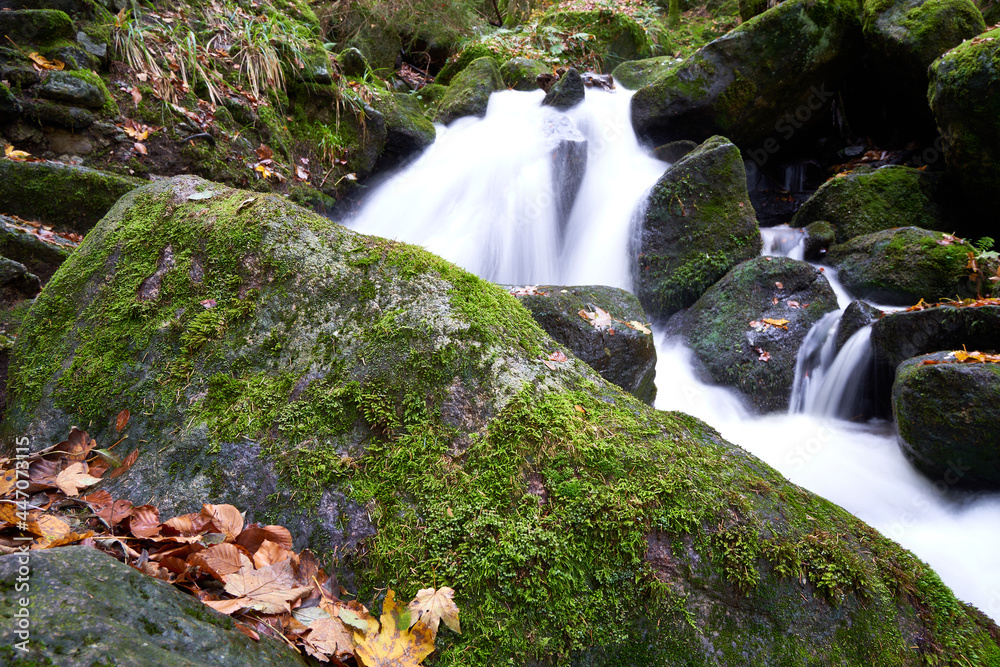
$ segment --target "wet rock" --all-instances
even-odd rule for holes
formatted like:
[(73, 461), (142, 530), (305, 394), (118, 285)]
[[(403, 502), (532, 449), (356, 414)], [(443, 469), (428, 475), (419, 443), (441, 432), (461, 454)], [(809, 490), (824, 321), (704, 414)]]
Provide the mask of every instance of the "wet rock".
[(839, 322), (835, 340), (835, 347), (838, 352), (842, 349), (845, 343), (859, 330), (877, 321), (884, 314), (881, 310), (863, 301), (852, 301), (845, 310)]
[(5, 290), (9, 289), (18, 291), (20, 298), (34, 298), (42, 289), (41, 281), (37, 276), (29, 272), (24, 265), (4, 257), (0, 257), (0, 289)]
[(600, 74), (589, 71), (581, 73), (581, 78), (585, 87), (590, 88), (598, 88), (604, 90), (612, 90), (615, 88), (613, 76), (609, 74)]
[(930, 173), (903, 166), (888, 166), (871, 172), (850, 174), (827, 181), (803, 205), (793, 218), (791, 224), (801, 228), (818, 221), (827, 221), (835, 227), (836, 243), (843, 243), (856, 236), (896, 227), (913, 226), (950, 232), (950, 217), (942, 203), (944, 192), (940, 173)]
[(19, 216), (31, 220), (41, 221), (62, 228), (84, 233), (94, 226), (121, 196), (144, 183), (140, 180), (81, 167), (74, 167), (46, 162), (19, 162), (0, 159), (0, 212)]
[(19, 659), (68, 667), (82, 667), (105, 662), (111, 657), (119, 664), (215, 666), (240, 667), (307, 664), (295, 650), (276, 639), (264, 635), (257, 643), (238, 630), (232, 619), (212, 610), (198, 599), (88, 546), (72, 546), (31, 552), (30, 559), (14, 554), (0, 556), (0, 584), (12, 592), (0, 601), (0, 616), (11, 620), (20, 608), (17, 595), (13, 593), (22, 566), (27, 565), (31, 640), (27, 642), (28, 653), (12, 652), (19, 641), (14, 622), (5, 623), (0, 635), (12, 665), (22, 664)]
[(47, 281), (72, 251), (72, 247), (46, 243), (35, 236), (17, 228), (14, 220), (6, 216), (0, 215), (0, 255), (4, 256), (24, 265), (32, 273), (39, 276), (43, 281)]
[(467, 116), (484, 116), (488, 105), (490, 95), (494, 92), (505, 88), (497, 64), (490, 57), (483, 57), (474, 61), (459, 73), (451, 82), (439, 105), (436, 121), (447, 124), (460, 117)]
[(397, 93), (386, 93), (372, 100), (372, 106), (384, 116), (386, 136), (385, 144), (378, 161), (377, 169), (390, 169), (414, 157), (434, 142), (436, 134), (435, 128), (429, 119), (425, 117), (416, 99), (409, 94)]
[[(637, 91), (631, 102), (632, 124), (639, 135), (660, 144), (679, 139), (703, 140), (714, 134), (724, 134), (743, 148), (764, 152), (762, 157), (788, 147), (787, 130), (804, 142), (810, 127), (824, 117), (822, 110), (830, 104), (849, 64), (859, 55), (861, 44), (857, 4), (851, 0), (786, 0), (756, 19), (743, 24), (692, 54), (680, 67)], [(793, 118), (802, 108), (812, 111), (803, 123)]]
[(338, 63), (345, 75), (358, 77), (364, 76), (368, 68), (368, 64), (364, 56), (359, 49), (352, 47), (348, 47), (341, 51), (337, 57)]
[(654, 156), (658, 159), (672, 164), (678, 161), (699, 147), (694, 141), (681, 140), (658, 146), (654, 151)]
[(587, 165), (587, 141), (570, 119), (563, 114), (552, 114), (543, 121), (543, 131), (546, 142), (551, 148), (553, 192), (556, 197), (556, 213), (559, 224), (560, 233), (564, 233), (574, 203), (582, 185)]
[(824, 261), (830, 247), (836, 243), (836, 230), (830, 222), (823, 220), (818, 220), (805, 226), (806, 237), (804, 241), (804, 258), (808, 261), (817, 262)]
[(538, 89), (538, 76), (550, 73), (550, 67), (539, 61), (518, 57), (504, 62), (500, 68), (501, 77), (508, 88), (521, 91), (530, 91)]
[(911, 306), (923, 299), (931, 304), (945, 298), (966, 298), (975, 296), (975, 286), (968, 280), (967, 253), (975, 250), (966, 242), (951, 241), (954, 237), (916, 227), (904, 227), (858, 236), (829, 250), (826, 261), (837, 268), (840, 281), (852, 295), (888, 305)]
[(106, 101), (103, 91), (91, 84), (67, 72), (59, 71), (54, 71), (49, 73), (48, 77), (37, 89), (40, 96), (45, 98), (79, 106), (97, 109), (102, 107)]
[(958, 307), (944, 305), (918, 311), (887, 313), (873, 325), (872, 342), (878, 356), (894, 368), (907, 359), (939, 350), (950, 350), (987, 351), (1000, 349), (1000, 306)]
[[(513, 292), (539, 325), (556, 341), (564, 345), (575, 355), (600, 373), (602, 377), (631, 393), (644, 403), (652, 404), (656, 394), (655, 379), (656, 352), (652, 335), (629, 327), (626, 323), (636, 321), (643, 325), (644, 311), (635, 296), (624, 290), (606, 286), (560, 286), (538, 285), (532, 295)], [(578, 314), (582, 310), (592, 313), (596, 312), (595, 308), (601, 308), (616, 320), (606, 327), (598, 328)]]
[(76, 34), (76, 42), (88, 53), (103, 63), (107, 61), (107, 43), (96, 41), (84, 32), (81, 31)]
[[(739, 390), (760, 413), (788, 410), (798, 350), (809, 330), (824, 314), (838, 309), (836, 296), (821, 271), (804, 262), (782, 257), (759, 257), (738, 265), (701, 297), (682, 317), (680, 331), (700, 364), (702, 372), (713, 382)], [(788, 320), (783, 326), (764, 323), (765, 318), (777, 321)]]
[(83, 130), (91, 126), (95, 120), (94, 115), (88, 110), (43, 100), (22, 100), (23, 114), (30, 119), (42, 125), (53, 125), (75, 131)]
[(762, 242), (746, 189), (746, 176), (739, 150), (724, 137), (713, 137), (668, 169), (652, 189), (638, 239), (631, 254), (635, 258), (634, 275), (637, 296), (645, 309), (654, 317), (663, 318), (694, 303), (706, 290), (737, 264), (760, 254)]
[(0, 11), (0, 33), (20, 44), (26, 43), (33, 44), (43, 43), (61, 39), (72, 39), (75, 33), (72, 21), (65, 12), (53, 9), (19, 9), (11, 11)]
[(565, 111), (584, 101), (585, 89), (580, 73), (575, 68), (569, 68), (547, 92), (541, 104)]
[(657, 79), (674, 71), (684, 62), (680, 59), (670, 56), (659, 56), (657, 57), (623, 62), (616, 67), (612, 73), (614, 79), (630, 90), (637, 90), (650, 84)]
[(4, 123), (14, 118), (21, 113), (21, 105), (8, 86), (0, 81), (0, 123)]
[(904, 453), (917, 468), (943, 489), (962, 488), (1000, 490), (1000, 433), (995, 425), (1000, 422), (1000, 364), (984, 363), (956, 363), (943, 351), (906, 360), (898, 367), (892, 391), (893, 411), (897, 426), (897, 441)]

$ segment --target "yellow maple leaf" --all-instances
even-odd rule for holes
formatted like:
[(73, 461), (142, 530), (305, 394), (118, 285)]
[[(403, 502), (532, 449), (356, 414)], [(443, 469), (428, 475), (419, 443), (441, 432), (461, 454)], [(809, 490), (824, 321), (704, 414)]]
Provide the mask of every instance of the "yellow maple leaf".
[(381, 624), (379, 632), (370, 632), (359, 642), (354, 654), (359, 663), (365, 667), (417, 667), (434, 649), (434, 634), (427, 625), (419, 621), (407, 630), (405, 621), (401, 623), (400, 612), (396, 604), (394, 593), (391, 589), (387, 593), (380, 618)]
[(790, 321), (786, 319), (778, 319), (764, 318), (763, 321), (764, 323), (787, 330), (787, 325)]
[(31, 157), (31, 154), (24, 151), (19, 150), (15, 150), (13, 146), (6, 143), (4, 151), (5, 157), (14, 160), (22, 160)]
[(58, 60), (50, 60), (36, 52), (32, 52), (27, 56), (39, 67), (48, 70), (62, 70), (65, 68), (65, 64)]
[(442, 587), (436, 590), (432, 588), (421, 589), (407, 607), (411, 613), (411, 624), (421, 621), (428, 626), (435, 635), (442, 619), (452, 631), (460, 634), (459, 609), (453, 600), (454, 590), (449, 587)]

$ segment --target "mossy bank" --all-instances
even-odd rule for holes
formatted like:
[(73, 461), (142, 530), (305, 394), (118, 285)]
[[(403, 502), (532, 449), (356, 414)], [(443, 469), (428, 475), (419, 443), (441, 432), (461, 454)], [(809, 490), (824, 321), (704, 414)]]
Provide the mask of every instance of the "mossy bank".
[(122, 407), (132, 411), (124, 447), (140, 449), (136, 465), (104, 487), (114, 494), (157, 504), (164, 514), (198, 507), (202, 501), (233, 503), (248, 510), (247, 519), (287, 524), (305, 545), (336, 559), (339, 581), (370, 603), (387, 585), (405, 597), (428, 585), (453, 585), (462, 611), (463, 635), (440, 634), (435, 665), (569, 664), (840, 665), (1000, 664), (995, 625), (957, 600), (927, 566), (841, 509), (797, 487), (693, 417), (649, 409), (572, 357), (550, 370), (541, 360), (558, 348), (509, 294), (417, 248), (353, 233), (276, 197), (239, 191), (191, 177), (178, 177), (126, 194), (53, 278), (26, 317), (12, 364), (13, 401), (3, 428), (7, 435), (30, 433), (37, 449), (61, 437), (73, 422), (87, 428), (103, 446), (117, 440), (112, 419)]

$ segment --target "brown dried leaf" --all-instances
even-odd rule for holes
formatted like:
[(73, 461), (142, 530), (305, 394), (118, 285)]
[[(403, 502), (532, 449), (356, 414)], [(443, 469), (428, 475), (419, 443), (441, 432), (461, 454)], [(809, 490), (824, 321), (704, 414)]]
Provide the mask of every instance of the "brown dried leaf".
[(161, 531), (164, 536), (197, 536), (209, 531), (214, 526), (211, 518), (199, 513), (190, 513), (172, 518), (162, 523)]
[(211, 521), (226, 537), (227, 541), (233, 540), (242, 532), (244, 524), (243, 516), (237, 508), (231, 505), (225, 504), (218, 505), (204, 504), (200, 513)]
[(568, 360), (568, 358), (561, 350), (557, 350), (550, 354), (548, 358), (552, 361), (557, 362), (564, 362)]
[(245, 527), (234, 542), (247, 549), (250, 554), (255, 553), (264, 540), (270, 540), (289, 550), (293, 550), (293, 541), (290, 532), (282, 526), (272, 525), (264, 526), (254, 523)]
[(253, 556), (253, 562), (257, 568), (265, 567), (284, 560), (288, 559), (292, 552), (269, 540), (265, 540), (260, 546)]
[(88, 474), (88, 468), (86, 463), (82, 462), (74, 462), (59, 473), (55, 480), (55, 484), (66, 496), (71, 497), (79, 495), (80, 489), (94, 485), (101, 479)]
[(152, 505), (144, 505), (133, 508), (129, 521), (129, 527), (133, 536), (141, 538), (151, 538), (159, 535), (160, 531), (159, 509)]
[(236, 546), (230, 543), (222, 543), (208, 548), (193, 554), (187, 558), (187, 563), (198, 567), (215, 578), (224, 581), (228, 575), (235, 573), (248, 566), (252, 567), (250, 559)]
[(459, 609), (453, 600), (454, 590), (449, 587), (442, 587), (436, 590), (433, 588), (421, 589), (408, 606), (411, 613), (411, 626), (419, 620), (429, 627), (432, 633), (436, 635), (441, 619), (454, 632), (460, 634)]
[(308, 625), (308, 634), (304, 637), (305, 646), (308, 652), (315, 657), (323, 659), (327, 656), (335, 656), (345, 658), (353, 655), (356, 645), (352, 630), (338, 617), (316, 619)]
[(15, 469), (11, 469), (9, 470), (5, 470), (0, 478), (0, 498), (2, 498), (14, 491), (17, 480), (17, 473)]
[(136, 461), (139, 455), (139, 450), (135, 449), (124, 459), (121, 465), (113, 470), (107, 477), (109, 479), (113, 479), (119, 476), (128, 470)]
[(312, 586), (296, 586), (289, 559), (257, 570), (249, 562), (241, 570), (226, 577), (225, 592), (245, 600), (244, 606), (267, 614), (274, 614), (291, 611), (290, 603), (306, 595), (312, 590)]
[(126, 426), (130, 418), (130, 411), (127, 409), (123, 409), (116, 415), (116, 431), (120, 433)]

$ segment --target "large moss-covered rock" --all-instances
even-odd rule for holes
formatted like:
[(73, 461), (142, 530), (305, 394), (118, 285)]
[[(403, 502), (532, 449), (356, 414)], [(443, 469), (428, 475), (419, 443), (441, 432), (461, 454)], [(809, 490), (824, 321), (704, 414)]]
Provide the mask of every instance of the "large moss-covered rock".
[(930, 303), (946, 298), (966, 298), (975, 296), (975, 286), (968, 280), (967, 253), (974, 251), (973, 247), (948, 235), (915, 227), (903, 227), (860, 236), (832, 248), (827, 255), (827, 261), (838, 268), (838, 275), (845, 288), (855, 296), (888, 305), (912, 306), (922, 299)]
[(836, 231), (829, 221), (823, 220), (818, 220), (804, 226), (806, 236), (803, 241), (804, 251), (804, 258), (809, 261), (819, 262), (823, 260), (830, 247), (836, 243)]
[(634, 270), (636, 292), (644, 308), (655, 317), (665, 317), (692, 304), (713, 284), (737, 264), (760, 254), (762, 244), (753, 209), (747, 195), (745, 170), (738, 148), (723, 137), (712, 137), (668, 169), (653, 187), (633, 254), (636, 259)]
[(384, 146), (378, 158), (378, 169), (391, 168), (418, 154), (434, 142), (436, 133), (433, 123), (425, 116), (416, 99), (412, 95), (401, 93), (381, 93), (378, 98), (372, 100), (372, 107), (381, 114), (384, 119), (386, 135)]
[[(62, 667), (89, 667), (96, 664), (243, 667), (279, 665), (303, 666), (307, 663), (292, 647), (265, 635), (256, 643), (237, 629), (232, 619), (216, 612), (194, 597), (88, 546), (71, 546), (21, 554), (0, 555), (0, 588), (6, 592), (0, 599), (0, 618), (5, 619), (0, 634), (0, 662), (6, 665), (58, 665)], [(28, 612), (28, 639), (24, 653), (17, 646), (20, 642), (16, 617), (22, 608)], [(29, 602), (23, 608), (19, 601), (22, 597)]]
[(887, 313), (873, 324), (872, 343), (878, 356), (894, 368), (907, 359), (940, 350), (953, 350), (984, 351), (1000, 349), (1000, 306), (962, 307), (944, 305), (918, 311)]
[(585, 87), (579, 72), (573, 68), (569, 68), (548, 91), (543, 99), (542, 104), (546, 106), (551, 106), (560, 110), (565, 111), (583, 102), (585, 95)]
[(496, 91), (505, 89), (496, 61), (489, 57), (482, 57), (472, 62), (455, 77), (439, 103), (436, 121), (446, 124), (462, 116), (485, 116), (490, 95)]
[(632, 123), (639, 134), (660, 143), (680, 139), (703, 140), (713, 134), (725, 134), (742, 147), (763, 145), (765, 159), (796, 136), (805, 137), (801, 129), (823, 117), (822, 111), (833, 99), (838, 84), (861, 43), (857, 5), (851, 0), (788, 0), (703, 47), (672, 73), (637, 91), (631, 102)]
[(614, 79), (627, 89), (637, 90), (650, 84), (657, 79), (677, 69), (683, 61), (672, 56), (660, 56), (638, 60), (627, 61), (618, 65), (612, 72)]
[(400, 36), (389, 27), (375, 22), (363, 21), (359, 26), (357, 34), (345, 45), (359, 51), (373, 70), (391, 71), (395, 71), (395, 65), (402, 52), (402, 42)]
[[(821, 271), (804, 262), (782, 257), (758, 257), (737, 266), (700, 298), (683, 316), (680, 331), (708, 378), (716, 383), (738, 389), (757, 410), (763, 413), (787, 410), (793, 385), (797, 352), (809, 330), (824, 314), (838, 309), (836, 297)], [(765, 318), (777, 321), (788, 320), (783, 326), (764, 323)]]
[(538, 89), (537, 79), (539, 75), (551, 73), (551, 68), (542, 62), (521, 57), (508, 60), (500, 66), (501, 76), (506, 86), (512, 89), (522, 91), (532, 91)]
[(23, 162), (0, 159), (0, 212), (40, 221), (62, 228), (84, 233), (94, 226), (121, 196), (144, 183), (140, 180), (83, 167), (79, 167), (50, 162)]
[(593, 37), (587, 41), (588, 50), (597, 55), (599, 72), (610, 73), (618, 65), (625, 61), (648, 58), (652, 55), (649, 42), (644, 30), (635, 20), (623, 13), (606, 10), (576, 11), (556, 11), (547, 14), (539, 22), (539, 28), (544, 29), (548, 27), (555, 28), (567, 34), (587, 33)]
[[(1000, 203), (1000, 28), (981, 35), (981, 39), (969, 41), (949, 51), (931, 66), (928, 98), (945, 145), (945, 159), (951, 179), (951, 186), (978, 205), (979, 210), (992, 217)], [(980, 222), (978, 226), (984, 234), (992, 234), (996, 229), (991, 225)]]
[(133, 414), (123, 433), (140, 453), (132, 468), (103, 486), (112, 494), (159, 505), (163, 514), (197, 508), (206, 499), (245, 507), (248, 519), (288, 525), (299, 544), (337, 557), (339, 581), (368, 601), (389, 585), (405, 598), (431, 582), (456, 588), (464, 634), (441, 633), (437, 646), (443, 664), (696, 664), (739, 665), (837, 661), (847, 665), (919, 665), (930, 650), (944, 662), (962, 657), (982, 665), (1000, 661), (994, 625), (958, 601), (926, 565), (846, 512), (792, 484), (695, 418), (648, 408), (573, 357), (550, 370), (543, 362), (555, 345), (511, 295), (415, 247), (361, 235), (272, 196), (236, 191), (192, 177), (178, 177), (127, 194), (89, 235), (36, 300), (21, 328), (11, 372), (12, 403), (5, 421), (3, 454), (10, 454), (12, 434), (31, 433), (36, 450), (63, 437), (71, 423), (84, 423), (102, 445), (117, 441), (113, 417), (124, 407)]
[(918, 469), (933, 480), (942, 482), (945, 488), (953, 487), (1000, 490), (1000, 431), (995, 427), (1000, 421), (1000, 364), (984, 363), (958, 363), (947, 352), (938, 352), (906, 360), (898, 368), (892, 390), (893, 411), (897, 426), (897, 440), (902, 450)]
[(40, 44), (62, 39), (72, 39), (75, 34), (72, 20), (65, 12), (54, 9), (18, 9), (11, 11), (0, 11), (0, 33), (20, 44)]
[(927, 229), (947, 230), (949, 217), (942, 203), (943, 186), (940, 173), (929, 173), (905, 166), (887, 166), (873, 172), (850, 174), (827, 181), (805, 203), (792, 219), (792, 226), (804, 227), (818, 221), (827, 221), (834, 226), (836, 243), (843, 243), (854, 237), (896, 227), (917, 226)]
[[(513, 292), (542, 328), (558, 342), (563, 344), (575, 355), (599, 372), (605, 379), (628, 391), (645, 403), (652, 404), (656, 394), (655, 379), (656, 352), (652, 335), (629, 327), (628, 322), (643, 323), (645, 314), (636, 297), (625, 290), (606, 286), (537, 286), (533, 293)], [(580, 311), (596, 313), (595, 308), (603, 309), (614, 321), (594, 327), (593, 321), (581, 317)]]

